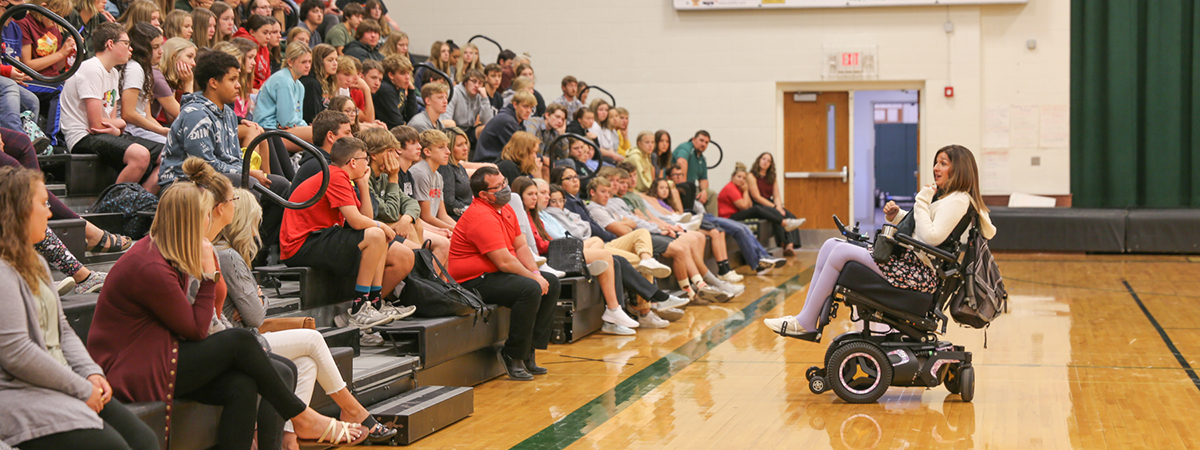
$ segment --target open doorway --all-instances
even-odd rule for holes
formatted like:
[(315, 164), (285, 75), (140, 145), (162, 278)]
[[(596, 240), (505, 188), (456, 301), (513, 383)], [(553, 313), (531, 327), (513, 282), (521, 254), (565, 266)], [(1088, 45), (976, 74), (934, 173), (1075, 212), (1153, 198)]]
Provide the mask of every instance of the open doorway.
[(911, 209), (913, 198), (919, 189), (919, 90), (872, 90), (854, 91), (854, 137), (853, 141), (854, 163), (854, 182), (853, 191), (855, 210), (854, 216), (865, 232), (872, 232), (884, 223), (882, 207), (888, 200), (893, 200), (904, 209)]

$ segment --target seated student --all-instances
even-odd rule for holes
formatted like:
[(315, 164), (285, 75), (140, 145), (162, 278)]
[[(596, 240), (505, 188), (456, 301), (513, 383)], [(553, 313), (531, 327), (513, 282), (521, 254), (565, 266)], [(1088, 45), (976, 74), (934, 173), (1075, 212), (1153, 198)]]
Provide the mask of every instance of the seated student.
[[(327, 163), (331, 161), (329, 157), (335, 142), (344, 137), (353, 137), (351, 118), (339, 111), (333, 110), (326, 110), (318, 114), (313, 122), (314, 138), (313, 143)], [(292, 186), (297, 186), (304, 181), (313, 176), (321, 173), (320, 164), (310, 152), (304, 152), (299, 162), (299, 166), (292, 181)]]
[(120, 23), (128, 30), (136, 23), (145, 22), (161, 30), (162, 23), (161, 20), (165, 15), (158, 3), (153, 0), (133, 0), (120, 15), (117, 20)]
[[(529, 63), (527, 57), (523, 56), (525, 62), (517, 65), (517, 79), (524, 78), (527, 80), (527, 84), (522, 82), (523, 87), (533, 94), (537, 102), (536, 108), (533, 113), (533, 117), (541, 117), (545, 111), (547, 103), (539, 92), (535, 89), (536, 81), (532, 66)], [(512, 90), (522, 90), (517, 86), (517, 82), (514, 78)]]
[(234, 36), (248, 39), (258, 45), (255, 62), (253, 83), (251, 87), (255, 91), (259, 90), (272, 74), (270, 41), (272, 41), (273, 27), (278, 23), (275, 18), (265, 15), (256, 14), (249, 17), (238, 30)]
[[(415, 166), (422, 161), (422, 146), (419, 133), (413, 128), (406, 126), (399, 126), (391, 130), (391, 134), (395, 137), (398, 146), (394, 152), (398, 157), (398, 185), (403, 193), (414, 199), (418, 198), (417, 187), (414, 177), (410, 172)], [(430, 241), (436, 255), (443, 256), (449, 247), (449, 240), (454, 226), (446, 227), (442, 224), (432, 224), (423, 220), (417, 220), (414, 225), (413, 234), (413, 248), (418, 248), (426, 240)], [(418, 219), (423, 218), (422, 213), (418, 212)]]
[(553, 103), (548, 105), (545, 114), (541, 117), (532, 117), (525, 122), (525, 130), (539, 138), (541, 142), (540, 152), (548, 161), (562, 159), (569, 156), (569, 144), (567, 139), (558, 141), (553, 150), (547, 148), (553, 141), (566, 132), (566, 108), (559, 104)]
[(360, 60), (368, 60), (366, 59), (381, 61), (385, 59), (383, 55), (379, 50), (380, 33), (380, 29), (374, 22), (364, 21), (355, 28), (355, 40), (348, 43), (343, 47), (343, 54), (354, 57)]
[(373, 96), (380, 88), (384, 79), (384, 72), (382, 62), (373, 60), (360, 61), (361, 66), (359, 71), (361, 77), (366, 83), (369, 89), (366, 94)]
[(213, 40), (214, 49), (218, 43), (230, 41), (237, 29), (237, 24), (239, 21), (233, 5), (222, 1), (215, 1), (209, 9), (215, 15), (217, 24), (215, 36)]
[(676, 147), (672, 154), (675, 164), (681, 167), (687, 176), (687, 181), (695, 183), (697, 188), (695, 199), (704, 205), (707, 214), (717, 214), (717, 207), (716, 192), (710, 188), (707, 176), (707, 161), (703, 154), (707, 148), (711, 138), (708, 132), (704, 130), (698, 130), (691, 139), (682, 143)]
[[(619, 149), (620, 140), (617, 128), (620, 120), (620, 117), (615, 110), (609, 109), (607, 113), (597, 113), (597, 123), (600, 127), (597, 142), (601, 149), (600, 151), (603, 158), (615, 164), (624, 161), (624, 155)], [(607, 103), (600, 103), (600, 111), (608, 107)], [(601, 115), (607, 118), (603, 120), (598, 120)]]
[(495, 163), (499, 161), (502, 150), (514, 133), (522, 129), (522, 123), (531, 116), (537, 100), (529, 92), (521, 91), (514, 95), (511, 103), (502, 110), (485, 126), (483, 131), (480, 135), (473, 161), (478, 162), (488, 162)]
[(169, 12), (164, 19), (162, 29), (166, 40), (177, 37), (190, 40), (194, 32), (193, 21), (189, 11), (177, 9)]
[(417, 89), (421, 89), (426, 83), (437, 80), (441, 80), (448, 85), (457, 85), (455, 65), (452, 61), (452, 51), (449, 43), (440, 41), (436, 41), (432, 45), (427, 62), (435, 68), (449, 76), (451, 79), (445, 80), (435, 72), (424, 67), (422, 67), (415, 72), (415, 81)]
[[(288, 46), (286, 58), (287, 67), (275, 73), (263, 85), (258, 97), (254, 117), (255, 121), (265, 129), (276, 129), (285, 130), (306, 141), (312, 141), (313, 130), (303, 118), (302, 103), (304, 96), (304, 86), (297, 80), (310, 72), (312, 61), (311, 50), (303, 44), (294, 43)], [(284, 139), (284, 144), (292, 153), (301, 149), (290, 141)]]
[(336, 84), (338, 67), (338, 56), (335, 48), (328, 45), (312, 46), (312, 65), (309, 73), (299, 78), (304, 90), (304, 95), (302, 100), (303, 120), (309, 124), (319, 112), (327, 108), (330, 100), (337, 94)]
[(454, 94), (452, 99), (441, 117), (443, 124), (449, 127), (458, 127), (462, 129), (471, 137), (477, 138), (485, 126), (494, 115), (494, 111), (488, 101), (488, 97), (483, 91), (483, 85), (486, 79), (482, 71), (475, 70), (466, 71), (463, 83), (454, 87)]
[(498, 65), (493, 63), (485, 66), (483, 71), (486, 79), (484, 86), (484, 92), (494, 110), (499, 110), (504, 107), (503, 98), (503, 94), (504, 90), (500, 88), (502, 80), (502, 68)]
[[(334, 84), (336, 95), (349, 97), (356, 111), (353, 115), (357, 122), (369, 127), (374, 126), (386, 129), (386, 125), (382, 122), (375, 119), (375, 110), (371, 87), (362, 75), (362, 63), (353, 57), (341, 56), (337, 60), (337, 71)], [(378, 61), (370, 60), (378, 68)]]
[(595, 112), (590, 109), (585, 107), (579, 109), (571, 116), (573, 120), (566, 127), (566, 132), (582, 135), (591, 140), (595, 141), (598, 137), (595, 132), (591, 131), (595, 123)]
[(646, 193), (649, 189), (651, 182), (656, 178), (653, 165), (649, 159), (649, 155), (653, 154), (654, 146), (654, 133), (647, 131), (643, 131), (638, 134), (636, 140), (637, 146), (626, 151), (624, 155), (625, 159), (633, 168), (631, 175), (635, 176), (636, 184), (633, 190), (639, 193)]
[[(20, 70), (8, 65), (0, 65), (0, 127), (24, 133), (25, 131), (21, 115), (27, 112), (35, 121), (40, 119), (40, 101), (36, 95), (27, 88), (30, 77)], [(15, 59), (20, 60), (21, 40), (20, 26), (11, 18), (7, 23), (0, 25), (0, 39), (4, 44), (3, 53)], [(49, 138), (42, 136), (33, 141), (35, 150), (40, 153), (48, 147), (51, 142)], [(6, 6), (0, 6), (0, 15), (6, 10)]]
[(555, 167), (559, 166), (568, 167), (578, 174), (580, 183), (588, 183), (594, 177), (596, 173), (601, 167), (600, 161), (594, 157), (596, 153), (595, 149), (583, 141), (575, 138), (567, 138), (569, 145), (569, 150), (568, 157), (555, 162)]
[[(965, 216), (974, 213), (978, 224), (978, 230), (984, 238), (991, 239), (996, 232), (980, 193), (978, 166), (971, 151), (959, 145), (949, 145), (936, 151), (933, 170), (935, 183), (926, 186), (917, 194), (912, 211), (903, 212), (891, 201), (884, 207), (885, 218), (889, 223), (897, 224), (908, 214), (915, 214), (913, 238), (927, 244), (940, 247), (953, 241), (966, 242), (969, 233), (954, 235), (957, 226)], [(863, 265), (885, 278), (893, 287), (930, 294), (935, 293), (941, 282), (935, 264), (912, 250), (905, 250), (879, 265), (868, 249), (832, 237), (821, 246), (803, 309), (798, 315), (764, 319), (764, 324), (774, 332), (787, 336), (804, 336), (816, 330), (825, 301), (832, 294), (840, 274), (846, 263), (853, 261)]]
[[(705, 223), (702, 217), (696, 217), (688, 224), (680, 223), (669, 217), (659, 217), (656, 211), (648, 207), (642, 197), (630, 190), (634, 183), (633, 178), (625, 168), (616, 167), (603, 169), (598, 175), (609, 178), (613, 185), (612, 197), (621, 199), (630, 213), (636, 217), (654, 224), (663, 229), (672, 229), (685, 235), (692, 235), (697, 239), (697, 243), (691, 247), (700, 276), (710, 285), (728, 294), (732, 299), (745, 291), (744, 287), (734, 283), (742, 278), (730, 269), (726, 247), (725, 233), (711, 222)], [(711, 273), (704, 262), (704, 250), (705, 246), (710, 246), (721, 277)], [(711, 239), (711, 244), (706, 243), (705, 235)]]
[[(440, 82), (426, 83), (421, 89), (422, 97), (425, 103), (425, 111), (417, 114), (408, 122), (408, 126), (412, 127), (418, 131), (418, 133), (430, 130), (444, 131), (447, 125), (443, 123), (442, 117), (446, 111), (448, 100), (448, 89), (446, 85)], [(454, 125), (453, 121), (447, 120), (450, 126)]]
[(110, 13), (104, 9), (104, 5), (94, 1), (76, 1), (74, 6), (68, 15), (64, 17), (68, 23), (79, 32), (83, 40), (80, 49), (81, 58), (85, 60), (94, 56), (92, 48), (92, 33), (103, 23), (116, 21)]
[(127, 32), (119, 24), (107, 22), (93, 33), (96, 57), (83, 62), (76, 75), (67, 80), (63, 89), (62, 106), (62, 128), (70, 150), (77, 153), (89, 152), (98, 154), (105, 164), (119, 171), (117, 182), (138, 182), (152, 194), (159, 191), (157, 180), (159, 155), (164, 145), (134, 136), (122, 136), (125, 122), (119, 118), (116, 110), (119, 99), (119, 84), (120, 74), (114, 67), (128, 62), (129, 56)]
[(674, 266), (673, 272), (678, 283), (692, 303), (701, 306), (707, 305), (714, 301), (723, 302), (729, 300), (729, 295), (718, 288), (710, 286), (704, 280), (697, 266), (692, 246), (704, 246), (704, 240), (701, 235), (693, 233), (676, 234), (672, 229), (662, 230), (656, 225), (638, 218), (632, 214), (622, 200), (612, 201), (611, 187), (613, 183), (607, 177), (597, 176), (589, 183), (591, 201), (586, 210), (597, 223), (616, 235), (624, 236), (636, 229), (644, 229), (650, 232), (655, 255), (662, 255), (673, 260)]
[(0, 444), (9, 444), (27, 449), (100, 448), (131, 448), (139, 450), (158, 450), (159, 444), (154, 432), (119, 401), (113, 401), (113, 391), (102, 369), (93, 360), (65, 316), (46, 265), (34, 252), (33, 244), (42, 241), (51, 213), (42, 173), (18, 167), (2, 167), (0, 171), (0, 217), (6, 217), (0, 236), (0, 307), (0, 376), (4, 381), (0, 386)]
[(206, 0), (176, 0), (174, 3), (175, 10), (180, 10), (191, 13), (195, 8), (208, 8), (212, 3), (212, 1)]
[(373, 128), (387, 131), (383, 125), (375, 122), (363, 122), (361, 116), (359, 108), (355, 105), (354, 100), (349, 97), (340, 95), (335, 97), (331, 100), (329, 105), (331, 110), (340, 111), (347, 115), (351, 120), (351, 131), (355, 134), (364, 129)]
[(262, 418), (260, 440), (282, 428), (282, 421), (272, 422), (274, 414), (259, 415), (259, 397), (283, 419), (291, 419), (298, 438), (332, 440), (331, 445), (357, 444), (368, 435), (358, 424), (347, 424), (318, 414), (296, 397), (251, 332), (235, 328), (210, 334), (216, 302), (225, 288), (214, 251), (204, 234), (207, 223), (229, 221), (219, 206), (234, 200), (232, 188), (206, 189), (188, 181), (179, 181), (164, 192), (148, 238), (140, 240), (111, 268), (110, 282), (99, 296), (88, 337), (88, 350), (108, 375), (116, 398), (131, 402), (167, 402), (167, 427), (172, 426), (171, 406), (176, 397), (223, 407), (216, 437), (220, 448), (248, 448), (255, 434), (256, 416)]
[(311, 33), (308, 42), (311, 49), (323, 43), (322, 35), (317, 31), (324, 21), (324, 16), (325, 4), (320, 0), (306, 0), (300, 5), (299, 14), (300, 22), (297, 27), (303, 29)]
[(162, 144), (166, 144), (166, 135), (169, 129), (163, 126), (149, 114), (149, 101), (153, 94), (154, 77), (153, 72), (154, 68), (161, 60), (163, 40), (159, 29), (147, 23), (133, 25), (128, 31), (131, 50), (131, 58), (124, 68), (121, 98), (121, 117), (127, 124), (125, 131), (131, 135)]
[[(228, 288), (228, 297), (222, 308), (222, 315), (228, 319), (230, 325), (257, 333), (257, 327), (262, 325), (267, 314), (266, 300), (251, 271), (251, 262), (259, 250), (259, 236), (257, 232), (262, 218), (262, 211), (249, 190), (237, 189), (234, 202), (230, 202), (233, 213), (233, 221), (215, 233), (209, 229), (219, 264)], [(353, 423), (361, 423), (369, 432), (367, 440), (376, 443), (388, 442), (398, 432), (377, 422), (353, 395), (342, 377), (320, 332), (310, 329), (293, 329), (261, 333), (261, 341), (273, 353), (289, 359), (296, 364), (298, 371), (295, 393), (300, 400), (309, 403), (317, 382), (341, 409), (341, 419)], [(283, 440), (287, 449), (298, 446), (292, 424), (286, 424)], [(416, 311), (410, 305), (405, 312)]]
[(341, 22), (328, 30), (325, 37), (325, 42), (335, 47), (340, 55), (344, 55), (344, 47), (354, 40), (354, 34), (357, 28), (363, 21), (365, 11), (361, 5), (357, 3), (352, 3), (347, 5), (342, 11), (342, 17)]
[[(358, 132), (355, 136), (364, 142), (370, 161), (371, 178), (369, 184), (375, 219), (384, 223), (395, 230), (398, 236), (404, 238), (404, 243), (418, 246), (424, 242), (420, 221), (420, 205), (401, 188), (401, 184), (412, 185), (411, 176), (401, 169), (401, 159), (399, 155), (400, 143), (391, 132), (381, 129), (368, 129)], [(448, 239), (444, 242), (448, 247)]]
[[(385, 40), (386, 45), (382, 46), (381, 52), (385, 57), (398, 54), (403, 56), (411, 61), (411, 56), (409, 50), (409, 37), (402, 31), (392, 30), (392, 34)], [(385, 29), (388, 27), (380, 27)]]
[(562, 96), (554, 100), (553, 104), (558, 104), (563, 106), (566, 111), (566, 117), (573, 117), (576, 111), (584, 107), (583, 103), (577, 98), (579, 86), (578, 80), (574, 76), (568, 75), (563, 78), (561, 82)]
[(553, 275), (538, 270), (526, 240), (521, 234), (515, 213), (509, 204), (512, 192), (503, 176), (496, 168), (482, 167), (471, 176), (471, 188), (476, 198), (464, 213), (451, 240), (449, 264), (447, 269), (452, 277), (467, 289), (476, 291), (486, 300), (512, 309), (509, 334), (500, 355), (510, 380), (531, 381), (534, 375), (544, 374), (548, 371), (536, 364), (535, 349), (547, 349), (550, 339), (555, 307), (560, 291), (559, 279)]
[(433, 229), (441, 229), (448, 234), (452, 233), (457, 222), (449, 216), (443, 200), (444, 182), (438, 168), (449, 164), (450, 155), (449, 140), (443, 132), (436, 130), (427, 130), (419, 134), (421, 149), (420, 160), (411, 166), (409, 172), (413, 179), (414, 197), (420, 205), (422, 221)]
[[(747, 192), (749, 188), (746, 178), (746, 167), (739, 162), (735, 167), (731, 180), (721, 191), (718, 197), (719, 216), (738, 221), (754, 218), (769, 221), (774, 225), (776, 241), (784, 250), (784, 255), (791, 255), (799, 242), (797, 233), (796, 240), (792, 240), (794, 231), (802, 224), (803, 220), (787, 217), (773, 208), (768, 208), (760, 204), (754, 204)], [(682, 171), (682, 168), (676, 170)]]
[(382, 61), (383, 75), (380, 86), (373, 95), (377, 119), (385, 123), (389, 129), (404, 125), (418, 113), (418, 107), (413, 86), (412, 75), (413, 67), (406, 57), (398, 55), (388, 57)]
[(155, 116), (156, 120), (168, 127), (179, 114), (180, 106), (180, 101), (183, 95), (193, 91), (193, 79), (197, 47), (189, 40), (177, 37), (165, 40), (162, 47), (163, 55), (153, 75), (153, 94), (155, 98), (151, 111)]
[[(748, 266), (752, 268), (760, 275), (764, 275), (769, 269), (781, 267), (786, 263), (785, 259), (772, 257), (758, 240), (752, 230), (741, 222), (705, 214), (703, 219), (714, 223), (727, 233), (735, 238), (742, 252), (742, 256)], [(672, 204), (678, 198), (672, 199), (673, 188), (670, 181), (664, 178), (660, 178), (651, 182), (650, 188), (646, 196), (650, 199), (647, 204), (677, 213), (684, 213), (683, 209)]]
[[(762, 152), (746, 174), (746, 192), (753, 201), (753, 205), (773, 209), (786, 219), (797, 219), (802, 225), (805, 221), (804, 217), (799, 219), (792, 213), (784, 208), (782, 201), (774, 194), (778, 191), (775, 165), (773, 155), (769, 152)], [(787, 231), (787, 239), (791, 247), (797, 247), (801, 245), (799, 232), (795, 230)]]
[(195, 8), (190, 13), (194, 29), (191, 39), (199, 48), (206, 49), (210, 49), (215, 41), (217, 22), (216, 17), (208, 8)]
[[(68, 68), (67, 59), (76, 54), (78, 43), (70, 36), (64, 37), (58, 25), (41, 14), (29, 14), (15, 22), (21, 33), (21, 40), (17, 47), (20, 61), (32, 69), (47, 77), (56, 77)], [(63, 86), (29, 81), (27, 87), (39, 100), (39, 110), (44, 112), (42, 128), (51, 140), (53, 145), (61, 145), (57, 138), (61, 123), (60, 96)], [(44, 0), (37, 3), (41, 6), (62, 17), (68, 16), (73, 6), (71, 0)], [(6, 45), (13, 45), (10, 40)]]
[[(401, 315), (400, 311), (382, 301), (384, 291), (391, 293), (413, 267), (414, 257), (411, 249), (394, 240), (396, 232), (373, 218), (374, 214), (369, 188), (370, 172), (364, 143), (355, 137), (340, 138), (334, 145), (331, 153), (330, 184), (326, 193), (314, 207), (298, 210), (288, 209), (283, 216), (280, 256), (281, 262), (290, 267), (307, 266), (329, 271), (341, 277), (356, 276), (356, 295), (353, 299), (349, 322), (354, 326), (365, 329), (387, 323)], [(291, 196), (291, 201), (304, 201), (312, 197), (322, 185), (320, 178), (311, 177), (297, 186)]]
[(495, 164), (505, 178), (514, 180), (521, 176), (532, 178), (539, 178), (543, 170), (538, 153), (541, 143), (535, 136), (524, 131), (516, 131), (502, 150), (500, 160)]
[(629, 138), (628, 130), (629, 118), (629, 111), (623, 107), (616, 107), (613, 112), (617, 115), (617, 120), (614, 127), (618, 137), (618, 153), (624, 156), (628, 151), (634, 147), (634, 143)]
[(447, 129), (447, 135), (451, 141), (450, 146), (451, 150), (449, 164), (439, 167), (438, 171), (441, 175), (444, 183), (443, 198), (448, 214), (456, 221), (470, 204), (473, 198), (470, 192), (469, 183), (470, 174), (474, 172), (475, 168), (467, 169), (467, 165), (476, 165), (467, 161), (471, 145), (467, 133), (456, 127)]
[(289, 43), (298, 42), (303, 43), (308, 46), (309, 38), (311, 34), (307, 29), (296, 27), (290, 30), (287, 35), (285, 41)]

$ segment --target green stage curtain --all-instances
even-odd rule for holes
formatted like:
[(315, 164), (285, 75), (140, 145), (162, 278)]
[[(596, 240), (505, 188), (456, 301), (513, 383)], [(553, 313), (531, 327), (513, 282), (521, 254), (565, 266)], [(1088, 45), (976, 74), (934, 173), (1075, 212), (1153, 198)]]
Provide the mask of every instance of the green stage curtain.
[(1194, 1), (1176, 0), (1072, 0), (1071, 99), (1071, 181), (1074, 206), (1105, 208), (1136, 207), (1200, 207), (1200, 56), (1200, 9)]

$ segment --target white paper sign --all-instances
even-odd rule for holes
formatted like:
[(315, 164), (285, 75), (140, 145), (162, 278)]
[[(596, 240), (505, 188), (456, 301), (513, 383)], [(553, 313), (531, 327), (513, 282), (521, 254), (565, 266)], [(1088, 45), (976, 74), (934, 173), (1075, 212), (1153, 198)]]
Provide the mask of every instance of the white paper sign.
[(1041, 105), (1040, 130), (1040, 146), (1046, 148), (1064, 148), (1069, 147), (1069, 107), (1066, 105)]
[(1036, 148), (1039, 144), (1039, 118), (1040, 108), (1036, 105), (1013, 105), (1010, 109), (1010, 148)]
[(983, 121), (983, 141), (982, 143), (984, 148), (1008, 148), (1010, 140), (1010, 127), (1009, 106), (1002, 106), (1000, 107), (989, 107), (985, 109)]

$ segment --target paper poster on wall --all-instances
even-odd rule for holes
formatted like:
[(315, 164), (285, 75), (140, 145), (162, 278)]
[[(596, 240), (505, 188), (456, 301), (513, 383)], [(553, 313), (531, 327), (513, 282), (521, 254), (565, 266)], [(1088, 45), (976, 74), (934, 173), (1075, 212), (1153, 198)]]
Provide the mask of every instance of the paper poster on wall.
[(1014, 105), (1010, 107), (1010, 148), (1036, 148), (1039, 144), (1039, 118), (1040, 108), (1036, 105)]
[(1010, 137), (1010, 127), (1009, 106), (1002, 106), (1000, 107), (989, 107), (985, 109), (983, 121), (983, 141), (982, 143), (984, 148), (1005, 148), (1009, 147)]
[(1009, 151), (1006, 149), (983, 149), (980, 166), (981, 172), (981, 190), (988, 192), (1001, 192), (1006, 193), (1010, 192), (1010, 185), (1009, 181), (1011, 177), (1009, 162)]
[(1040, 113), (1040, 146), (1046, 148), (1062, 148), (1069, 147), (1069, 109), (1068, 105), (1042, 105)]

